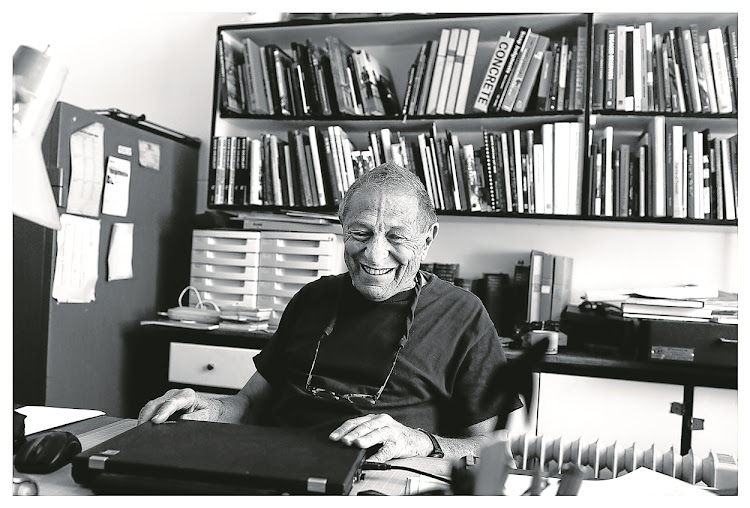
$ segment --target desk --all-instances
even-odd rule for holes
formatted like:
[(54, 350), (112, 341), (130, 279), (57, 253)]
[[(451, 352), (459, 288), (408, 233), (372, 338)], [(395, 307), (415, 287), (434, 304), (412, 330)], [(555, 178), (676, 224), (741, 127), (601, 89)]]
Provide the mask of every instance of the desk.
[[(615, 480), (584, 480), (579, 495), (612, 497), (613, 493), (635, 493), (634, 485), (642, 489), (639, 494), (672, 495), (710, 495), (706, 490), (652, 471), (641, 469), (620, 477)], [(393, 495), (404, 495), (410, 488), (412, 493), (417, 493), (446, 488), (446, 484), (408, 471), (398, 470), (388, 471), (366, 471), (364, 479), (354, 484), (350, 495), (357, 495), (362, 491), (372, 490)], [(111, 437), (135, 426), (135, 420), (115, 418), (105, 415), (59, 427), (78, 435), (84, 450), (96, 445)], [(19, 474), (14, 468), (14, 476), (24, 476), (33, 479), (37, 484), (40, 496), (84, 496), (93, 495), (92, 491), (75, 483), (71, 475), (71, 466), (67, 465), (59, 470), (46, 475), (32, 474)], [(407, 459), (396, 459), (390, 463), (406, 465), (444, 476), (449, 476), (452, 462), (442, 459), (418, 457)], [(530, 484), (530, 472), (518, 470), (510, 475), (506, 484), (506, 495), (521, 495)], [(548, 479), (549, 485), (542, 493), (543, 497), (555, 495), (558, 479), (553, 477)]]

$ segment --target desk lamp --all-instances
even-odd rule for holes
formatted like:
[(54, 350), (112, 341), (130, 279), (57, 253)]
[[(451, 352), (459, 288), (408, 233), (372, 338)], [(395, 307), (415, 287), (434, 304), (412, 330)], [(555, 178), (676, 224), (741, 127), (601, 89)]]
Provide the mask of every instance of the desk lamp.
[(13, 58), (13, 85), (14, 89), (12, 151), (13, 162), (12, 189), (12, 214), (52, 229), (61, 229), (60, 220), (41, 148), (42, 141), (67, 74), (67, 68), (53, 60), (47, 53), (23, 45), (18, 47)]

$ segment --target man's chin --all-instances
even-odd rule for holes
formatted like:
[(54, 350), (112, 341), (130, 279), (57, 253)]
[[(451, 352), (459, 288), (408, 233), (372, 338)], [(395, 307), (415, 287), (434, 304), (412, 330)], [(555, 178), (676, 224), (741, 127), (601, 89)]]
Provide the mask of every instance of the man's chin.
[(361, 283), (355, 283), (354, 286), (366, 299), (374, 301), (382, 301), (387, 299), (394, 294), (390, 289), (381, 285), (377, 285)]

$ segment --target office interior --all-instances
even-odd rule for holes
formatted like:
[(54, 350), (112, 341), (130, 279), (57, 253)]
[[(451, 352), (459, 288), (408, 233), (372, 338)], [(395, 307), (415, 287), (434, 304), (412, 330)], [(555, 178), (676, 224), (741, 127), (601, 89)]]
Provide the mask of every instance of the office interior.
[[(9, 51), (22, 44), (41, 49), (49, 46), (49, 53), (66, 64), (69, 69), (59, 100), (86, 109), (116, 108), (134, 114), (144, 114), (153, 122), (200, 139), (197, 177), (195, 181), (195, 214), (205, 213), (210, 157), (213, 89), (217, 26), (278, 21), (280, 13), (154, 11), (143, 8), (77, 12), (56, 11), (56, 15), (34, 16), (29, 12), (8, 28)], [(440, 216), (440, 233), (425, 262), (459, 263), (461, 277), (479, 277), (484, 273), (512, 273), (517, 262), (534, 249), (571, 257), (575, 260), (570, 303), (578, 303), (586, 290), (632, 287), (668, 286), (691, 283), (739, 293), (741, 284), (739, 227), (715, 226), (564, 220), (548, 221)], [(679, 429), (678, 416), (670, 413), (669, 402), (683, 398), (681, 385), (548, 374), (546, 413), (555, 424), (545, 428), (551, 433), (581, 433), (592, 439), (669, 443)], [(699, 456), (710, 449), (739, 457), (740, 407), (736, 389), (698, 387), (694, 415), (705, 409), (707, 439), (695, 431), (693, 440)], [(102, 410), (114, 416), (135, 418), (119, 395), (128, 391), (122, 365), (108, 365), (106, 369), (91, 368), (90, 384), (97, 388), (80, 394), (67, 393), (64, 385), (48, 386), (48, 404)], [(80, 358), (80, 365), (68, 365), (70, 371), (84, 369), (97, 358)], [(105, 334), (108, 330), (89, 330), (90, 334)], [(23, 277), (14, 270), (13, 277)]]

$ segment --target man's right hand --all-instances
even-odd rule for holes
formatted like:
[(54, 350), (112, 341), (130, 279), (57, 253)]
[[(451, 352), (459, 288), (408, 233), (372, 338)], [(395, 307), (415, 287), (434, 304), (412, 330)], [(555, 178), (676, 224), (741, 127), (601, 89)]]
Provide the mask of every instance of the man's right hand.
[(171, 389), (162, 396), (150, 401), (141, 409), (138, 419), (139, 425), (148, 421), (159, 424), (165, 422), (170, 416), (179, 411), (184, 411), (180, 418), (186, 420), (219, 421), (225, 411), (224, 403), (217, 399), (206, 398), (198, 396), (194, 390), (187, 388), (183, 389)]

